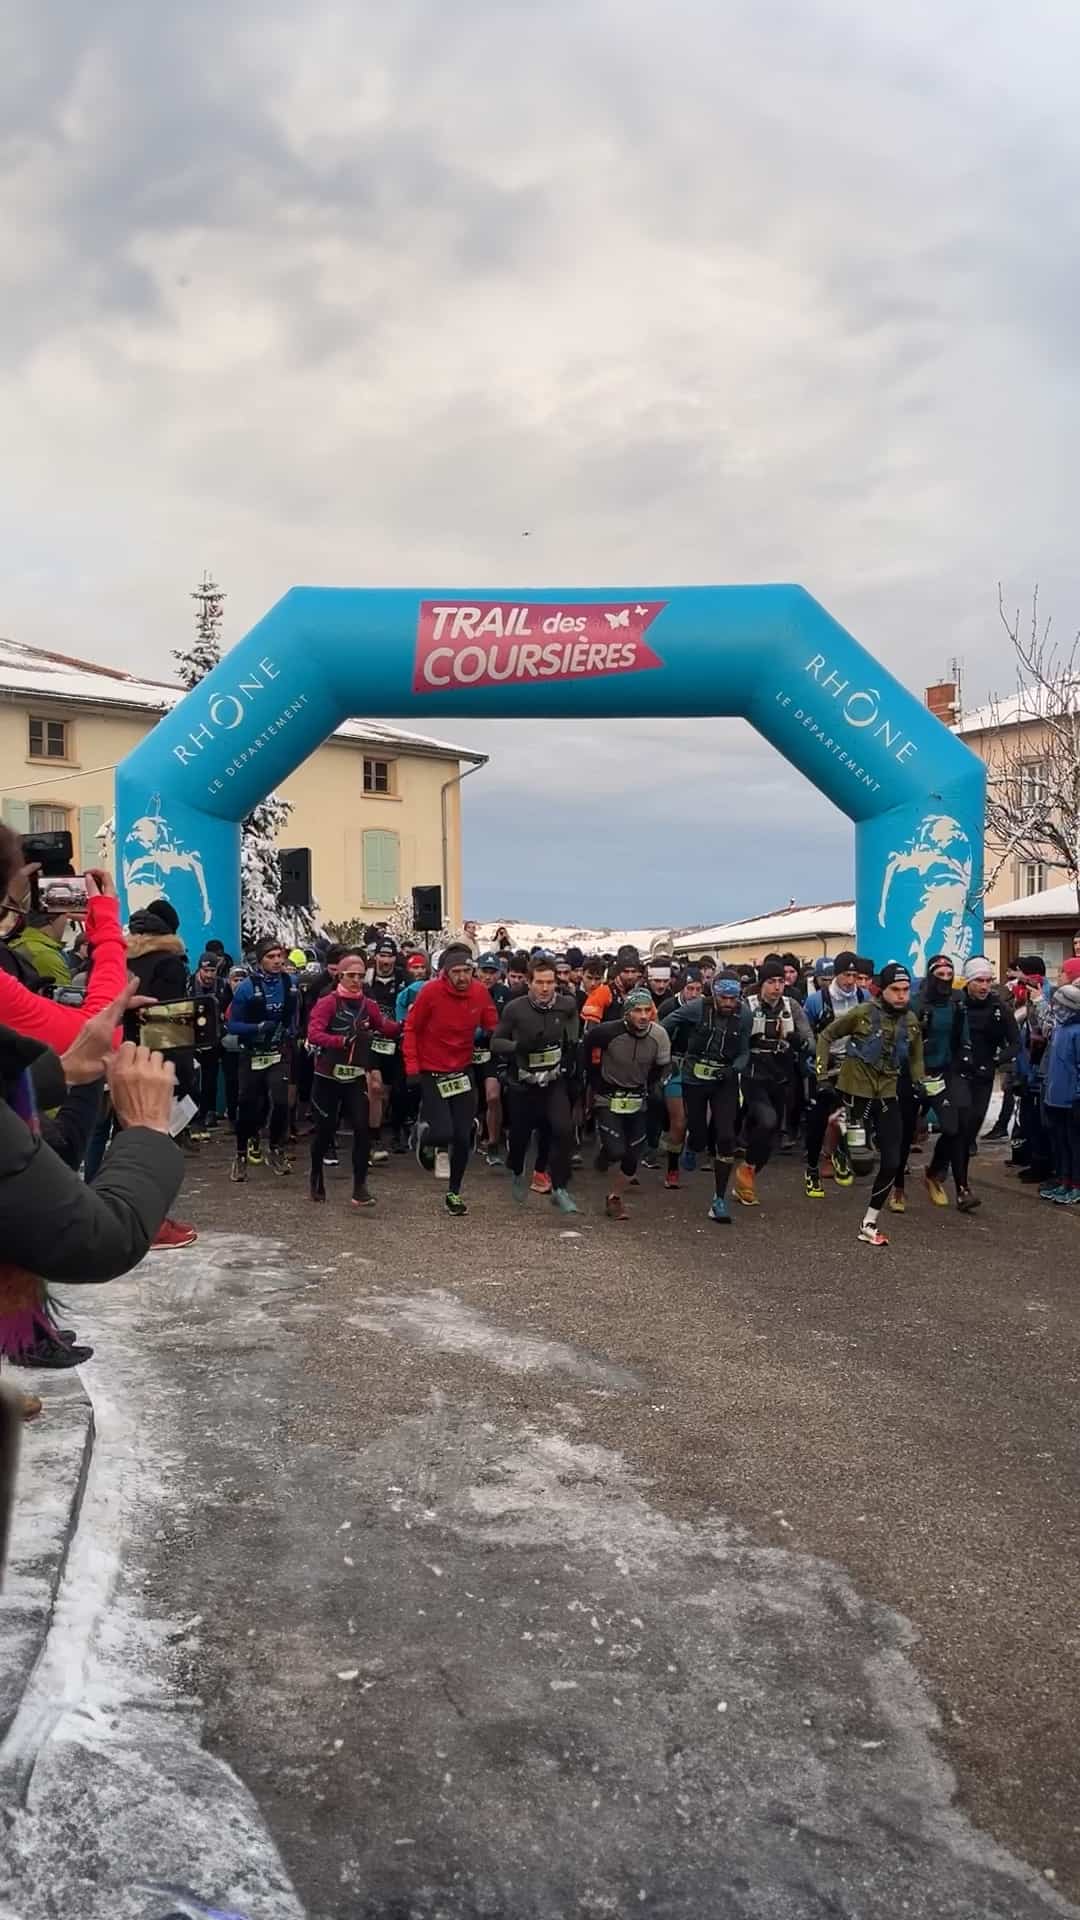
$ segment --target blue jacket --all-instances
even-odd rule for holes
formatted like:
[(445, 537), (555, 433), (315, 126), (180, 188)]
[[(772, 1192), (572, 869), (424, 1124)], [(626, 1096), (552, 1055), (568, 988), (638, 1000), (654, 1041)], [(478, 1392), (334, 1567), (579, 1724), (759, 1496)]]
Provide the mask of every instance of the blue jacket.
[(286, 1037), (295, 1032), (299, 998), (295, 983), (287, 973), (268, 975), (260, 972), (240, 982), (230, 1003), (226, 1023), (229, 1032), (238, 1037), (243, 1045), (254, 1046), (257, 1042)]
[(425, 978), (409, 983), (401, 988), (397, 995), (395, 1006), (395, 1017), (398, 1023), (403, 1025), (410, 1009), (422, 988), (429, 983)]
[(1055, 1021), (1044, 1060), (1044, 1099), (1047, 1106), (1067, 1109), (1080, 1100), (1080, 1003), (1073, 1011), (1064, 1011), (1059, 991), (1054, 1003)]

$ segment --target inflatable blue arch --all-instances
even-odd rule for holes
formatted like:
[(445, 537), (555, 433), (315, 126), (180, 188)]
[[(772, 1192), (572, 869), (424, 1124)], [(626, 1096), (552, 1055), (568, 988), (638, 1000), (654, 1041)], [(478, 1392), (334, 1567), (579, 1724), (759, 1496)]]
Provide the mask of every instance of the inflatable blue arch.
[[(788, 585), (507, 592), (296, 588), (289, 592), (117, 768), (117, 824), (120, 876), (129, 912), (164, 892), (178, 909), (189, 946), (214, 935), (239, 951), (239, 822), (348, 716), (399, 718), (434, 726), (451, 717), (573, 718), (743, 716), (856, 824), (857, 948), (877, 960), (903, 959), (918, 972), (938, 949), (961, 961), (982, 944), (981, 886), (985, 766), (803, 589)], [(723, 916), (724, 901), (704, 896), (699, 911)], [(724, 759), (717, 757), (716, 793), (725, 790)], [(713, 798), (696, 791), (693, 806)]]

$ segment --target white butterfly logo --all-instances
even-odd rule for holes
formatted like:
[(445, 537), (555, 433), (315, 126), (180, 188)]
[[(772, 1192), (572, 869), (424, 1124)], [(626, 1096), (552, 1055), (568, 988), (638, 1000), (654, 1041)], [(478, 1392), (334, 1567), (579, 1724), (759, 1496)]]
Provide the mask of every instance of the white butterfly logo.
[(629, 608), (625, 608), (617, 614), (605, 612), (605, 618), (611, 629), (629, 628)]

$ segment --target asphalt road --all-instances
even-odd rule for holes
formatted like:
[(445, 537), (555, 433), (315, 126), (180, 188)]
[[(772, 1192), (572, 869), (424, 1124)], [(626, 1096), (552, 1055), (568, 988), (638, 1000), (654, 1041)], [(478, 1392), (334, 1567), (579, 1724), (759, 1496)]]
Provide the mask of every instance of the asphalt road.
[(1080, 1376), (1079, 1221), (1015, 1188), (985, 1151), (976, 1166), (985, 1206), (968, 1220), (915, 1199), (884, 1253), (857, 1244), (858, 1194), (807, 1204), (792, 1160), (765, 1173), (762, 1206), (722, 1231), (707, 1221), (708, 1175), (669, 1195), (646, 1174), (625, 1226), (603, 1220), (601, 1182), (580, 1176), (580, 1217), (565, 1220), (538, 1196), (514, 1210), (505, 1175), (472, 1169), (467, 1222), (444, 1217), (438, 1188), (408, 1161), (377, 1173), (375, 1213), (351, 1215), (343, 1166), (324, 1209), (309, 1206), (302, 1176), (229, 1188), (221, 1148), (194, 1162), (183, 1208), (204, 1231), (196, 1249), (151, 1259), (133, 1279), (86, 1293), (102, 1382), (123, 1378), (135, 1426), (166, 1465), (129, 1547), (142, 1603), (153, 1618), (197, 1622), (175, 1642), (175, 1687), (201, 1703), (207, 1742), (251, 1791), (308, 1912), (330, 1920), (609, 1916), (1033, 1916), (1080, 1895), (1077, 1383)]

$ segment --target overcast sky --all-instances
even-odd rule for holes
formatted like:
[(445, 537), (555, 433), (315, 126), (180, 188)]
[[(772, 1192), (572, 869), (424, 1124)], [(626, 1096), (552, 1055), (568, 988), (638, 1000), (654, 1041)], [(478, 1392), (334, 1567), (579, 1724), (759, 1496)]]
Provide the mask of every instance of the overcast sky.
[[(205, 565), (226, 585), (229, 636), (236, 639), (291, 584), (621, 584), (797, 579), (919, 692), (960, 654), (972, 699), (1008, 675), (995, 612), (998, 577), (1022, 600), (1036, 577), (1062, 625), (1080, 623), (1074, 447), (1077, 440), (1080, 11), (1073, 0), (910, 0), (901, 8), (839, 0), (393, 0), (393, 5), (287, 0), (148, 8), (144, 0), (22, 0), (0, 36), (4, 215), (2, 365), (6, 526), (0, 630), (39, 645), (160, 672), (188, 629), (188, 590)], [(453, 733), (493, 757), (466, 789), (467, 906), (478, 915), (625, 923), (707, 920), (852, 890), (850, 827), (740, 722), (624, 723), (597, 729), (459, 722)]]

